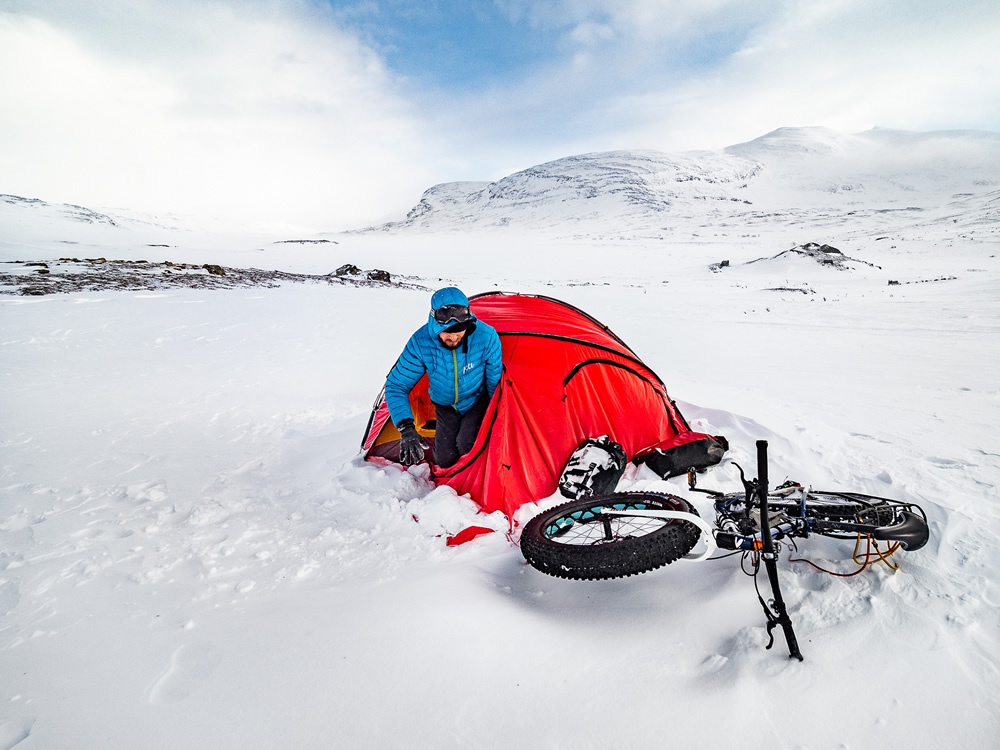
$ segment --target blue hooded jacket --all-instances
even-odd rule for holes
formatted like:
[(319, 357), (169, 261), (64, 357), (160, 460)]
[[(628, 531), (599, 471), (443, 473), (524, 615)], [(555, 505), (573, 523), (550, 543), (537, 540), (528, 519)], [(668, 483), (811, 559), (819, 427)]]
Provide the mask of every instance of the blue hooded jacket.
[(502, 372), (502, 354), (499, 336), (494, 328), (472, 316), (472, 325), (457, 348), (453, 350), (446, 347), (438, 336), (452, 324), (439, 324), (434, 318), (434, 310), (444, 305), (468, 305), (469, 301), (465, 294), (455, 287), (447, 287), (437, 291), (432, 297), (428, 322), (411, 336), (398, 360), (388, 375), (385, 387), (385, 397), (393, 422), (398, 425), (401, 420), (414, 418), (409, 402), (409, 393), (426, 371), (428, 375), (430, 399), (433, 403), (453, 407), (461, 414), (467, 412), (484, 393), (490, 398), (498, 385)]

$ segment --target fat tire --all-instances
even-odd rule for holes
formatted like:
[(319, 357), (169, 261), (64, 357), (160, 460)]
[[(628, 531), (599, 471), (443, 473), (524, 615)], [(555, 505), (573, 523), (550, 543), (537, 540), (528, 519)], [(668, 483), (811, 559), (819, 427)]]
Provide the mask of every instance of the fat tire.
[(567, 502), (539, 513), (524, 526), (519, 545), (527, 562), (543, 573), (562, 578), (580, 580), (612, 579), (647, 572), (671, 563), (689, 553), (698, 542), (701, 532), (695, 524), (680, 519), (642, 519), (641, 523), (625, 519), (612, 522), (614, 530), (612, 538), (606, 538), (604, 522), (599, 513), (601, 508), (663, 510), (687, 512), (697, 515), (697, 510), (682, 498), (662, 493), (629, 492), (615, 493)]

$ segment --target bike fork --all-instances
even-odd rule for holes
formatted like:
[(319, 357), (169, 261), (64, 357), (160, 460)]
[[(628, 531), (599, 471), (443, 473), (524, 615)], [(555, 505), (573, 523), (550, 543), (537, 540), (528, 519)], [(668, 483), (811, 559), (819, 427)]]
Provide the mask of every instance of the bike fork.
[(777, 568), (777, 558), (768, 522), (768, 491), (767, 440), (756, 441), (758, 465), (758, 482), (757, 489), (761, 522), (761, 537), (762, 547), (761, 556), (764, 562), (773, 595), (773, 610), (761, 599), (768, 621), (767, 629), (770, 640), (765, 648), (770, 649), (774, 642), (773, 629), (777, 626), (781, 626), (789, 651), (790, 658), (803, 660), (780, 589)]

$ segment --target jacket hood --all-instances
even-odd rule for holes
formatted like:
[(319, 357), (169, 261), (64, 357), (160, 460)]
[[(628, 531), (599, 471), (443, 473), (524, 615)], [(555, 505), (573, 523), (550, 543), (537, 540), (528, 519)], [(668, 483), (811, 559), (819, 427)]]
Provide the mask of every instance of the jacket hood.
[[(469, 306), (469, 299), (463, 292), (456, 287), (446, 287), (435, 292), (431, 300), (431, 307), (428, 317), (427, 329), (433, 339), (453, 324), (439, 324), (434, 317), (434, 310), (444, 305), (458, 305)], [(470, 312), (471, 316), (470, 320), (474, 322), (478, 319)]]

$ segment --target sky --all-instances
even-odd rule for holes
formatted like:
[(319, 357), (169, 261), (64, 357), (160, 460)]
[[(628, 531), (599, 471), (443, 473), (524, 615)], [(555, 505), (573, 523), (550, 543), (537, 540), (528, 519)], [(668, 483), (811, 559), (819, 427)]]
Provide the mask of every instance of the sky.
[(0, 192), (81, 205), (190, 216), (264, 228), (317, 231), (353, 228), (403, 216), (430, 185), (459, 180), (491, 181), (542, 162), (580, 153), (621, 149), (687, 150), (724, 148), (784, 126), (825, 126), (848, 134), (879, 126), (910, 130), (973, 129), (1000, 131), (1000, 5), (993, 0), (879, 0), (539, 0), (0, 0)]

